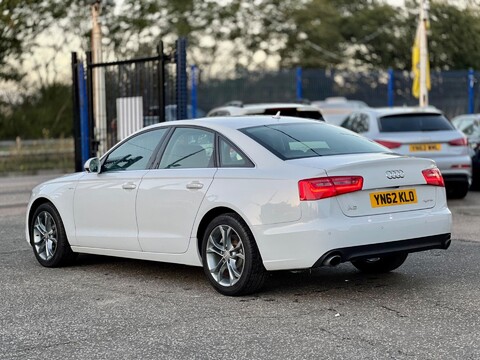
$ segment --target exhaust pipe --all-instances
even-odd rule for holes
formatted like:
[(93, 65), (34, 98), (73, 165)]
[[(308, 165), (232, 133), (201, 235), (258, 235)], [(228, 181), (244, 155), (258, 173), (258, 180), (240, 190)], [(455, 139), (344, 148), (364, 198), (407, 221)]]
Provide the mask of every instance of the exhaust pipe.
[(330, 255), (323, 261), (323, 265), (325, 266), (329, 266), (334, 267), (340, 264), (342, 260), (341, 256), (337, 254), (333, 254), (335, 255)]

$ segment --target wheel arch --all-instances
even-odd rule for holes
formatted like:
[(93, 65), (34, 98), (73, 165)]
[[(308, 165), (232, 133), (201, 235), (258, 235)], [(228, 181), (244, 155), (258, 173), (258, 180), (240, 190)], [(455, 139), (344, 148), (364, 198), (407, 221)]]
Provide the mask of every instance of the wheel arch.
[(203, 217), (198, 226), (196, 234), (197, 240), (197, 246), (200, 257), (201, 260), (202, 256), (202, 245), (203, 237), (207, 227), (212, 220), (218, 216), (229, 213), (233, 213), (240, 217), (247, 227), (249, 227), (247, 223), (241, 215), (236, 211), (228, 207), (224, 206), (220, 206), (209, 210)]
[(57, 207), (48, 198), (42, 197), (38, 197), (40, 198), (35, 199), (30, 206), (28, 211), (27, 226), (27, 231), (28, 241), (31, 245), (32, 243), (32, 239), (30, 235), (30, 225), (32, 221), (33, 215), (38, 208), (39, 207), (44, 204), (47, 203), (51, 204), (58, 211)]

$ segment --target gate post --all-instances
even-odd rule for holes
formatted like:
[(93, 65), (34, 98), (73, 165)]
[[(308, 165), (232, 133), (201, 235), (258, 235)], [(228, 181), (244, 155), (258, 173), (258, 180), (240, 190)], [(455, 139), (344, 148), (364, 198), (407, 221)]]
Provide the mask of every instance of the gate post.
[(187, 110), (187, 103), (188, 99), (187, 90), (187, 84), (186, 61), (186, 38), (181, 38), (177, 39), (176, 44), (176, 88), (177, 116), (177, 120), (188, 119)]
[(98, 143), (94, 137), (95, 124), (93, 102), (93, 86), (92, 55), (91, 51), (86, 51), (87, 71), (87, 86), (88, 108), (88, 121), (89, 125), (88, 129), (89, 147), (89, 157), (96, 156), (98, 149)]
[(83, 170), (83, 164), (87, 161), (90, 156), (90, 151), (89, 146), (90, 142), (89, 133), (89, 120), (88, 113), (89, 105), (85, 75), (83, 63), (78, 63), (78, 88), (79, 110), (80, 125), (81, 159), (81, 167)]
[(468, 97), (469, 101), (468, 102), (468, 113), (473, 115), (474, 111), (474, 94), (475, 76), (474, 71), (471, 67), (468, 72)]
[(80, 112), (79, 99), (78, 72), (78, 58), (76, 52), (72, 52), (71, 55), (72, 79), (73, 110), (73, 117), (74, 125), (73, 123), (74, 146), (74, 164), (76, 172), (82, 171), (81, 146)]
[(303, 100), (303, 96), (302, 77), (302, 67), (298, 66), (296, 69), (296, 97), (298, 102), (300, 102)]
[(191, 108), (192, 112), (191, 115), (193, 119), (197, 118), (197, 69), (196, 65), (191, 65)]
[(394, 72), (392, 68), (389, 68), (388, 71), (388, 96), (388, 105), (389, 107), (393, 107), (394, 103)]
[(163, 41), (160, 41), (157, 47), (157, 50), (159, 59), (157, 67), (158, 89), (158, 110), (159, 122), (165, 122), (165, 63), (166, 59), (164, 54), (164, 50)]

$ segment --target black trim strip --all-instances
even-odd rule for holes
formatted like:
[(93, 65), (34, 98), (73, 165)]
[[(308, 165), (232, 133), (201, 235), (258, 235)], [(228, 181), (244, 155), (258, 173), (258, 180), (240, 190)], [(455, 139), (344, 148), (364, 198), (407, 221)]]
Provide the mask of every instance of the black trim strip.
[(443, 234), (397, 241), (372, 244), (334, 249), (327, 252), (318, 259), (312, 267), (313, 268), (322, 266), (327, 257), (337, 254), (341, 256), (341, 262), (345, 262), (360, 259), (370, 258), (389, 255), (395, 253), (410, 253), (434, 249), (446, 249), (450, 246), (451, 233)]

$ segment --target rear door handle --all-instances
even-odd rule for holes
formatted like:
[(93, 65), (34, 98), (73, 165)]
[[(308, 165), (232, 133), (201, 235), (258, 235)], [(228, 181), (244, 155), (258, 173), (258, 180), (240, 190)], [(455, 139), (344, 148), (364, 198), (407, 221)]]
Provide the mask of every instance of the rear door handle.
[(122, 188), (126, 190), (132, 190), (136, 188), (136, 184), (132, 182), (127, 182), (122, 185)]
[(201, 189), (203, 188), (203, 184), (197, 181), (194, 181), (186, 185), (186, 188), (189, 189)]

